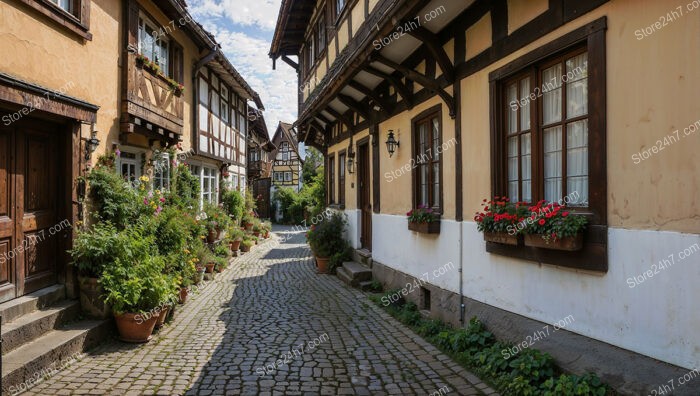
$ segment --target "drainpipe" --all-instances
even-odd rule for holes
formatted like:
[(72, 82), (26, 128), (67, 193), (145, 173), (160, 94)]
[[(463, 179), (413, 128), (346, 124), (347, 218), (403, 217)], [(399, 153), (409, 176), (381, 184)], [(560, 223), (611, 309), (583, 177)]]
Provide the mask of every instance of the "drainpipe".
[(463, 222), (458, 222), (460, 228), (459, 231), (459, 244), (458, 242), (459, 250), (459, 284), (460, 306), (460, 323), (463, 328), (465, 321), (465, 307), (463, 299), (464, 298), (463, 293)]

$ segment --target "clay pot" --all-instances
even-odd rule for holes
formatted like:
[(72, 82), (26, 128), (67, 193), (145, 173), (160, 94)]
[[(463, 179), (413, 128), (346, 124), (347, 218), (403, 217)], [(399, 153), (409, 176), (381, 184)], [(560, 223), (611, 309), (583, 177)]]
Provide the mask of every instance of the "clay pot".
[(217, 240), (218, 236), (218, 232), (215, 230), (210, 230), (207, 235), (207, 242), (209, 243), (213, 243)]
[(230, 248), (232, 252), (239, 250), (241, 242), (241, 240), (235, 240), (230, 242)]
[(115, 314), (114, 315), (119, 334), (120, 340), (131, 343), (144, 343), (149, 341), (155, 325), (160, 316), (154, 315), (147, 320), (143, 320), (143, 315), (132, 313)]
[(251, 248), (251, 246), (243, 245), (241, 245), (240, 248), (241, 251), (244, 252), (249, 252)]
[(213, 263), (207, 263), (206, 266), (206, 273), (213, 273), (214, 271), (215, 263), (211, 262)]
[(329, 262), (330, 258), (326, 257), (316, 257), (317, 270), (319, 274), (327, 274), (328, 272)]
[(163, 325), (165, 321), (168, 314), (170, 307), (166, 305), (164, 306), (163, 306), (161, 310), (155, 325), (155, 328), (161, 328)]
[(184, 304), (186, 302), (189, 291), (187, 288), (181, 288), (179, 294), (179, 302), (180, 304)]

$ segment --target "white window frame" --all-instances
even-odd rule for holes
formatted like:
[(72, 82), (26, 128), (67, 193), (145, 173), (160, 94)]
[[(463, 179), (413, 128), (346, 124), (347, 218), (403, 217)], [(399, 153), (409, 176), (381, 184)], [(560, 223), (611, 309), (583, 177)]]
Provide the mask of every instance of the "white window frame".
[(72, 5), (72, 0), (49, 0), (49, 1), (68, 13), (73, 14)]
[[(160, 158), (154, 158), (153, 189), (163, 191), (169, 191), (170, 189), (171, 160), (169, 153), (160, 153)], [(162, 168), (158, 166), (158, 162), (166, 164)], [(156, 169), (160, 169), (164, 172), (159, 173)]]
[(291, 171), (285, 171), (284, 174), (284, 181), (287, 182), (291, 182), (293, 180), (293, 176)]
[[(119, 148), (120, 151), (120, 155), (117, 159), (117, 171), (122, 178), (124, 178), (122, 171), (122, 165), (133, 166), (134, 170), (134, 177), (132, 181), (131, 178), (125, 178), (126, 181), (130, 183), (131, 186), (135, 186), (139, 179), (142, 175), (142, 171), (141, 166), (142, 165), (141, 158), (144, 152), (143, 150), (131, 147), (125, 148)], [(121, 154), (125, 154), (123, 153), (133, 154), (135, 158), (122, 158)]]

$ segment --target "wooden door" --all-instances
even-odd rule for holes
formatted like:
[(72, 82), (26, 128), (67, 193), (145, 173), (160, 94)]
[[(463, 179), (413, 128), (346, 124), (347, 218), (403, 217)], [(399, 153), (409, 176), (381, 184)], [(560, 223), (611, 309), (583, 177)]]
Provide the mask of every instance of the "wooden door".
[(65, 235), (68, 225), (57, 220), (61, 200), (58, 193), (59, 146), (57, 136), (57, 128), (52, 124), (35, 121), (21, 120), (0, 131), (0, 301), (5, 301), (37, 290), (55, 283), (59, 257), (58, 250), (58, 240)]
[(370, 189), (371, 180), (370, 177), (370, 166), (369, 145), (365, 143), (358, 146), (358, 182), (359, 206), (361, 210), (361, 247), (372, 250), (372, 211)]

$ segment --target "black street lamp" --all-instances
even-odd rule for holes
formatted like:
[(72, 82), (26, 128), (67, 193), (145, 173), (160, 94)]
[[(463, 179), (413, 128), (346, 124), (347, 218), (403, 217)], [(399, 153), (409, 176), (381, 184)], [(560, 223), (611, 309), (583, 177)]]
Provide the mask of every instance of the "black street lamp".
[(386, 142), (387, 149), (389, 154), (390, 159), (394, 153), (399, 146), (399, 142), (395, 139), (393, 130), (389, 130), (388, 133), (388, 138)]

